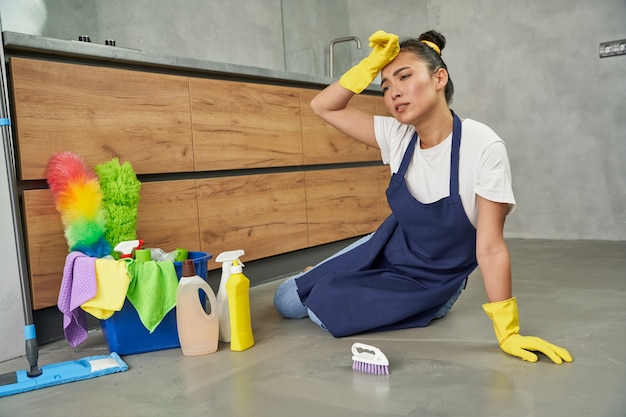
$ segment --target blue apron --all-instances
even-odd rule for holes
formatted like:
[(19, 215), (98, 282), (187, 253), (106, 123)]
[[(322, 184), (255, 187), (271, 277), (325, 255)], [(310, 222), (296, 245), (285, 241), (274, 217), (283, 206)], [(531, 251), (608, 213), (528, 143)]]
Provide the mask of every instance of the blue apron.
[(450, 174), (450, 195), (434, 203), (424, 204), (416, 200), (410, 193), (405, 182), (405, 174), (413, 156), (417, 140), (417, 132), (412, 138), (397, 173), (392, 176), (387, 192), (387, 197), (392, 213), (381, 225), (368, 241), (341, 255), (322, 263), (296, 280), (299, 296), (303, 304), (317, 316), (333, 336), (340, 337), (365, 332), (427, 326), (444, 304), (452, 297), (476, 266), (476, 231), (464, 211), (459, 193), (459, 153), (461, 137), (461, 120), (454, 113)]

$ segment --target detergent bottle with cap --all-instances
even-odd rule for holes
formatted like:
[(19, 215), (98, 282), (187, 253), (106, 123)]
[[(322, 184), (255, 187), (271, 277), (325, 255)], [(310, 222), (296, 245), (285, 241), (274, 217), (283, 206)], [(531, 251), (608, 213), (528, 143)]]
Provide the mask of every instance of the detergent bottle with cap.
[(231, 274), (226, 284), (226, 289), (228, 296), (228, 301), (230, 318), (231, 336), (231, 351), (242, 351), (254, 346), (254, 341), (251, 324), (250, 305), (249, 291), (250, 285), (250, 281), (242, 272), (242, 265), (239, 260), (235, 259), (232, 264), (231, 269)]
[[(196, 274), (194, 265), (192, 260), (185, 260), (182, 264), (182, 276), (179, 282), (177, 292), (176, 316), (179, 339), (182, 351), (185, 356), (194, 356), (212, 353), (217, 350), (219, 337), (219, 324), (216, 298), (214, 292), (206, 281)], [(207, 301), (210, 307), (210, 314), (207, 313), (199, 295), (201, 291), (205, 293)]]
[(226, 284), (231, 274), (231, 267), (234, 260), (237, 260), (244, 255), (244, 250), (234, 250), (220, 253), (215, 260), (218, 263), (222, 263), (221, 273), (221, 277), (217, 295), (217, 309), (219, 320), (219, 340), (226, 343), (230, 342), (231, 338), (230, 316), (228, 302), (228, 295), (226, 289)]

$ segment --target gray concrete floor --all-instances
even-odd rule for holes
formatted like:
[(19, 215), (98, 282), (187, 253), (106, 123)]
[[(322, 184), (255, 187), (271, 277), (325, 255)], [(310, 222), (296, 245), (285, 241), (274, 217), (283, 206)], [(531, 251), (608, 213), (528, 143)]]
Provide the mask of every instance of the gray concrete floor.
[[(57, 417), (80, 416), (273, 416), (342, 416), (551, 416), (626, 416), (626, 242), (515, 240), (509, 241), (514, 277), (514, 292), (518, 299), (522, 334), (539, 336), (569, 349), (575, 359), (572, 364), (554, 365), (544, 356), (535, 364), (506, 355), (499, 349), (491, 325), (480, 305), (486, 300), (479, 272), (472, 274), (467, 289), (449, 315), (426, 328), (387, 332), (335, 339), (307, 320), (283, 320), (272, 307), (272, 295), (279, 281), (257, 286), (251, 290), (252, 316), (256, 345), (245, 352), (232, 352), (223, 344), (216, 353), (198, 357), (184, 357), (179, 348), (123, 357), (130, 369), (125, 372), (43, 389), (0, 399), (0, 417), (37, 416)], [(74, 350), (64, 341), (42, 346), (39, 365), (109, 353), (101, 331), (93, 331), (85, 344)], [(390, 359), (390, 376), (376, 376), (352, 371), (350, 347), (356, 341), (378, 346)], [(0, 363), (0, 373), (27, 368), (24, 357)]]

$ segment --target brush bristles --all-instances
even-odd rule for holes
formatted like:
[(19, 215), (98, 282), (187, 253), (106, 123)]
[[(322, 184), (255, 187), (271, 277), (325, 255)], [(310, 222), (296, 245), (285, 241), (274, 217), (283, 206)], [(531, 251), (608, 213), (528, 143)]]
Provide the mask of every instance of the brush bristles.
[(389, 375), (389, 367), (386, 365), (379, 365), (367, 363), (355, 360), (353, 362), (353, 369), (363, 372), (378, 375)]

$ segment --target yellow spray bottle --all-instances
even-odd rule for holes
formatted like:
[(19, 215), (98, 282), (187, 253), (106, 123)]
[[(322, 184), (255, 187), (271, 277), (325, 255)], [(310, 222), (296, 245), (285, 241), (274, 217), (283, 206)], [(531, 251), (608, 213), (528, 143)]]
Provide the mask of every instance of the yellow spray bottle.
[(231, 342), (231, 350), (236, 351), (242, 351), (254, 346), (254, 339), (251, 326), (250, 303), (249, 293), (250, 283), (249, 279), (242, 273), (242, 265), (238, 259), (234, 259), (231, 268), (231, 274), (226, 284), (226, 290), (228, 298), (229, 313), (230, 317)]

